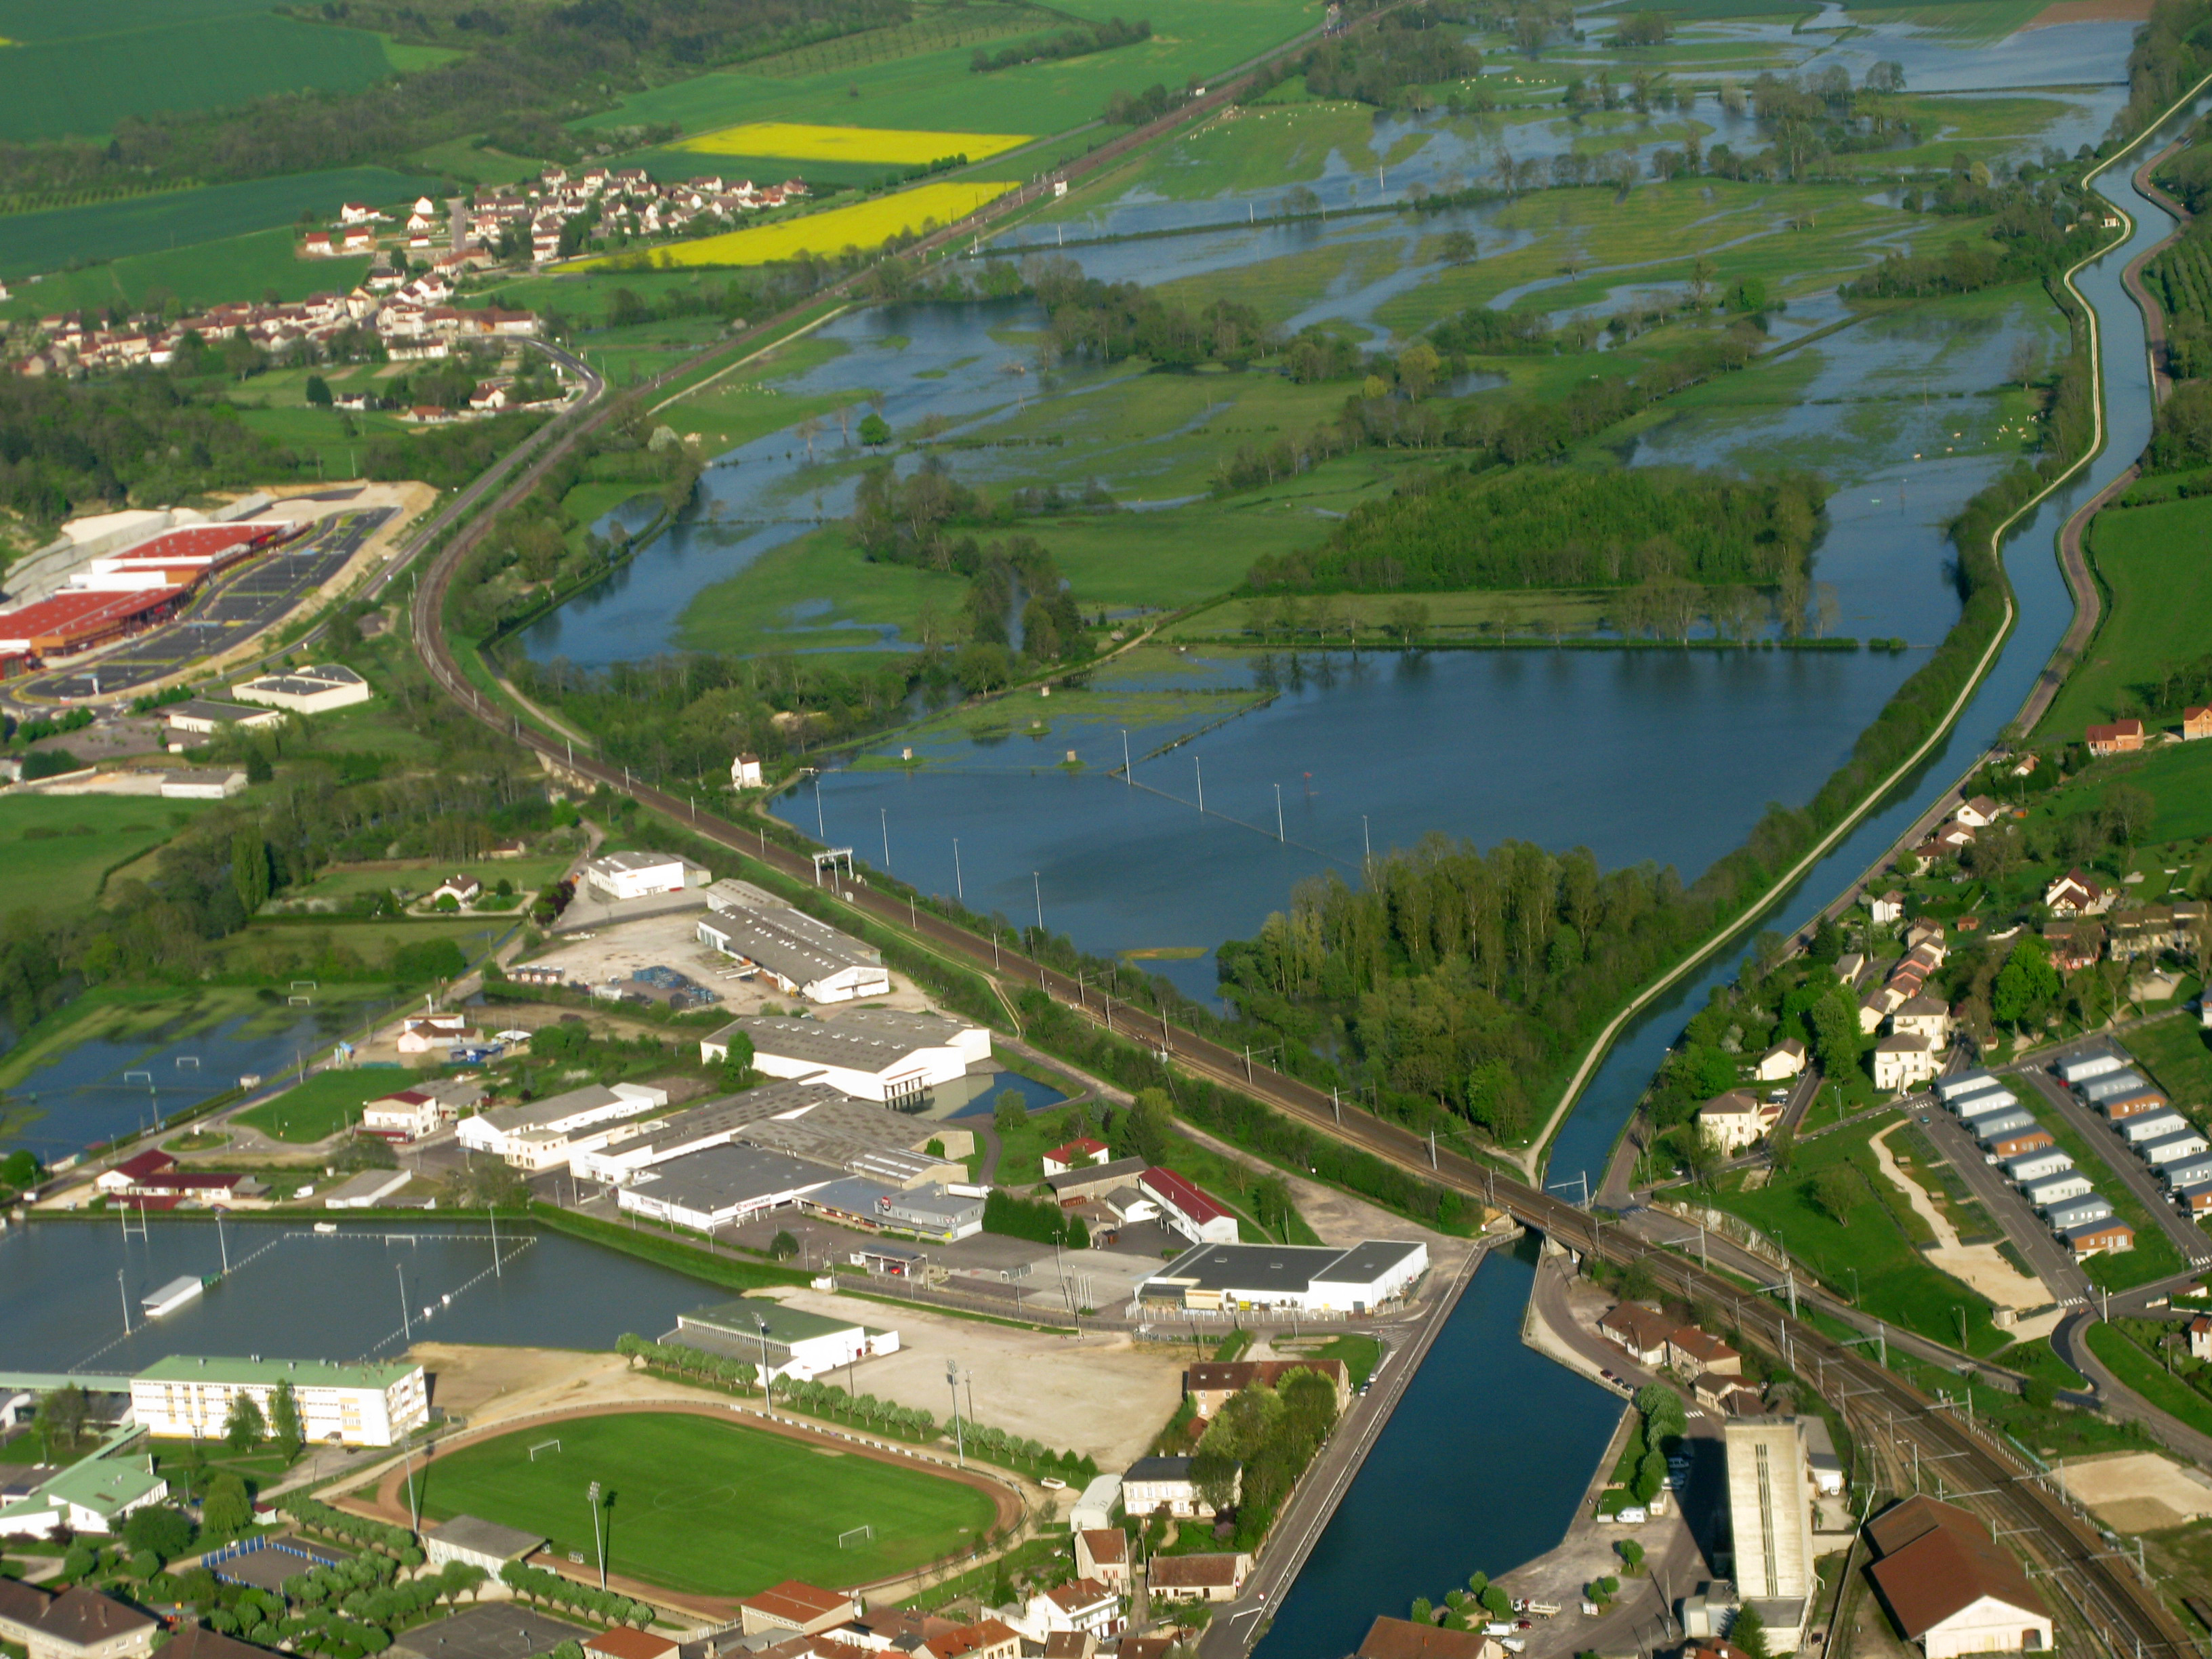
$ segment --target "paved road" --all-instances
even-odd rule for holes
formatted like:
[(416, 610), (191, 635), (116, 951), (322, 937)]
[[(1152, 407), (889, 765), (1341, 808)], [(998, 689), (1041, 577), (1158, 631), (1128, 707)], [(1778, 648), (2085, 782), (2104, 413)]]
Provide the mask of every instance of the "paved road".
[(2087, 1339), (2089, 1328), (2099, 1320), (2096, 1309), (2086, 1309), (2068, 1318), (2052, 1334), (2052, 1344), (2059, 1357), (2097, 1386), (2102, 1408), (2113, 1418), (2139, 1424), (2170, 1449), (2200, 1466), (2212, 1469), (2212, 1437), (2188, 1426), (2143, 1399), (2118, 1379), (2090, 1348)]
[[(2089, 1145), (2094, 1154), (2102, 1158), (2115, 1177), (2148, 1212), (2193, 1271), (2212, 1266), (2212, 1242), (2195, 1221), (2178, 1211), (2148, 1164), (2115, 1134), (2108, 1124), (2087, 1108), (2051, 1073), (2039, 1067), (2011, 1073), (2039, 1093), (2047, 1110), (2054, 1112)], [(2094, 1179), (2094, 1171), (2083, 1171)]]
[(337, 575), (396, 508), (339, 512), (307, 538), (251, 557), (193, 599), (176, 618), (93, 664), (51, 671), (10, 688), (10, 697), (28, 703), (75, 701), (121, 694), (175, 673), (194, 661), (214, 657), (283, 619), (301, 601)]
[(2001, 1170), (1988, 1164), (1979, 1145), (1968, 1127), (1946, 1109), (1932, 1103), (1917, 1114), (1922, 1131), (2000, 1226), (2061, 1307), (2077, 1307), (2087, 1304), (2093, 1289), (2086, 1273)]
[(1486, 1252), (1478, 1248), (1450, 1280), (1437, 1286), (1429, 1307), (1414, 1321), (1377, 1328), (1391, 1343), (1364, 1395), (1355, 1396), (1352, 1405), (1297, 1486), (1273, 1527), (1243, 1593), (1233, 1602), (1218, 1607), (1199, 1644), (1200, 1659), (1241, 1659), (1295, 1579), (1432, 1343)]

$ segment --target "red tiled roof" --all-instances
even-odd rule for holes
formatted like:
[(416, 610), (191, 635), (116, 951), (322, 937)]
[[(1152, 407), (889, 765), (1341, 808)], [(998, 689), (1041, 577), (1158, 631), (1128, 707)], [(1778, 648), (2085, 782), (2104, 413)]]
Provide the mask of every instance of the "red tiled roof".
[(850, 1613), (852, 1597), (799, 1581), (787, 1580), (741, 1600), (740, 1605), (772, 1617), (799, 1624), (808, 1624), (834, 1613)]
[(1160, 1199), (1173, 1205), (1194, 1223), (1201, 1225), (1231, 1213), (1185, 1178), (1165, 1167), (1153, 1166), (1144, 1170), (1142, 1179)]
[(135, 1181), (173, 1169), (177, 1163), (176, 1158), (165, 1152), (154, 1148), (140, 1153), (114, 1166), (111, 1173), (127, 1176)]
[(667, 1638), (618, 1625), (587, 1639), (582, 1645), (589, 1651), (608, 1656), (610, 1659), (659, 1659), (676, 1651), (677, 1644)]
[(1387, 1616), (1377, 1616), (1358, 1650), (1358, 1659), (1480, 1659), (1489, 1645), (1489, 1639), (1478, 1632), (1455, 1631)]
[(1948, 1504), (1930, 1504), (1931, 1510), (1941, 1510), (1925, 1530), (1869, 1567), (1869, 1575), (1909, 1640), (1914, 1640), (1985, 1596), (2033, 1615), (2049, 1618), (2049, 1608), (2026, 1577), (2016, 1560), (1969, 1516)]

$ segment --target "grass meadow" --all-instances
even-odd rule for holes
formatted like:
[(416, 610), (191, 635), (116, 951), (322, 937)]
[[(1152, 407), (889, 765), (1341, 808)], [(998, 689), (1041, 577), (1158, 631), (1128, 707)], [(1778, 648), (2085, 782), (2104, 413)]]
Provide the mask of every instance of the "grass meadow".
[[(23, 142), (106, 134), (122, 119), (167, 112), (229, 107), (274, 94), (309, 88), (341, 93), (362, 91), (407, 65), (395, 63), (385, 40), (378, 34), (280, 16), (264, 3), (228, 6), (225, 15), (176, 15), (198, 8), (158, 4), (137, 7), (127, 25), (120, 16), (103, 20), (124, 27), (88, 29), (82, 17), (68, 36), (33, 38), (0, 26), (0, 35), (16, 44), (0, 51), (0, 140)], [(74, 16), (90, 9), (73, 3), (40, 8), (50, 15)]]
[(236, 1120), (283, 1141), (310, 1144), (337, 1133), (358, 1119), (362, 1105), (409, 1086), (410, 1073), (396, 1067), (322, 1072), (275, 1098), (238, 1115)]
[[(592, 1556), (595, 1546), (582, 1489), (596, 1480), (607, 1493), (607, 1568), (683, 1592), (747, 1595), (787, 1578), (841, 1588), (890, 1577), (982, 1539), (993, 1522), (992, 1500), (973, 1487), (922, 1472), (696, 1415), (626, 1413), (561, 1422), (466, 1446), (433, 1462), (423, 1484), (424, 1512), (441, 1519), (463, 1512), (550, 1537), (552, 1550)], [(841, 1550), (839, 1534), (864, 1525), (874, 1528), (873, 1540)], [(528, 1455), (531, 1444), (558, 1437), (561, 1449)]]
[[(228, 286), (207, 295), (209, 299), (259, 298), (275, 244), (256, 245), (250, 264), (227, 241), (294, 224), (306, 210), (325, 221), (348, 199), (387, 204), (412, 198), (435, 181), (380, 167), (362, 167), (254, 179), (113, 201), (0, 216), (0, 278), (60, 271), (70, 265), (167, 252), (191, 253), (199, 264), (178, 268), (183, 281), (230, 272)], [(295, 258), (289, 229), (283, 237), (283, 262), (298, 270), (307, 285), (298, 291), (349, 286), (368, 266), (366, 258), (307, 261)], [(164, 282), (183, 297), (178, 280)]]
[(2197, 1017), (2181, 1011), (2167, 1018), (2138, 1026), (2126, 1036), (2127, 1047), (2164, 1088), (2175, 1106), (2202, 1125), (2212, 1103), (2212, 1048), (2208, 1048), (2207, 1035)]
[[(1886, 1113), (1878, 1119), (1796, 1145), (1790, 1170), (1756, 1191), (1723, 1189), (1707, 1200), (1778, 1238), (1798, 1261), (1810, 1265), (1827, 1286), (1850, 1297), (1854, 1282), (1846, 1267), (1856, 1269), (1857, 1304), (1863, 1310), (1949, 1346), (1960, 1344), (1959, 1309), (1965, 1310), (1971, 1352), (1990, 1355), (2011, 1340), (1990, 1322), (1991, 1304), (1965, 1285), (1929, 1265), (1918, 1252), (1934, 1237), (1899, 1191), (1881, 1174), (1868, 1141), (1898, 1120)], [(1856, 1198), (1840, 1221), (1812, 1200), (1814, 1179), (1822, 1168), (1841, 1164), (1857, 1172)]]
[(29, 908), (55, 918), (97, 900), (106, 876), (168, 840), (198, 808), (195, 805), (152, 798), (16, 795), (0, 800), (0, 916)]
[(2101, 512), (2091, 524), (2087, 550), (2109, 598), (2108, 608), (2082, 659), (2074, 669), (2041, 723), (2039, 736), (2076, 736), (2087, 723), (2108, 720), (2136, 701), (2136, 687), (2164, 669), (2197, 660), (2208, 653), (2200, 619), (2212, 610), (2212, 567), (2203, 559), (2203, 546), (2212, 532), (2212, 499), (2197, 498)]
[(762, 64), (703, 76), (640, 94), (582, 125), (597, 128), (672, 121), (690, 135), (750, 121), (791, 120), (828, 124), (842, 114), (882, 128), (1053, 134), (1092, 121), (1115, 91), (1139, 92), (1156, 82), (1172, 88), (1223, 71), (1321, 23), (1323, 8), (1315, 0), (1158, 0), (1141, 9), (1155, 31), (1149, 40), (1106, 52), (976, 76), (969, 70), (970, 44), (858, 62), (872, 48), (866, 35), (853, 38), (854, 61), (841, 61), (832, 44), (823, 68), (798, 74), (761, 73)]

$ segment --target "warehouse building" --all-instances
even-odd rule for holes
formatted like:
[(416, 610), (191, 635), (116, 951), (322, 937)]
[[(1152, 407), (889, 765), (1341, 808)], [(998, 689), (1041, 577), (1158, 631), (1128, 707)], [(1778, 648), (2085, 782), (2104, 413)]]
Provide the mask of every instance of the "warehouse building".
[(764, 1358), (770, 1377), (810, 1380), (859, 1360), (899, 1351), (898, 1334), (786, 1306), (764, 1297), (742, 1297), (679, 1315), (677, 1328), (660, 1340), (702, 1348), (761, 1365)]
[(362, 677), (349, 668), (334, 663), (265, 675), (232, 685), (232, 695), (239, 700), (310, 716), (365, 702), (373, 695), (370, 686)]
[(684, 890), (688, 882), (687, 867), (683, 858), (664, 854), (623, 850), (592, 859), (583, 866), (583, 881), (595, 896), (610, 902)]
[(1185, 1252), (1137, 1286), (1137, 1300), (1209, 1311), (1261, 1308), (1367, 1314), (1402, 1296), (1429, 1265), (1425, 1244), (1367, 1240), (1349, 1249), (1267, 1244), (1202, 1244)]
[(2055, 1630), (2048, 1607), (2009, 1552), (1995, 1540), (1986, 1525), (1964, 1509), (1921, 1495), (1904, 1499), (1866, 1526), (1866, 1536), (1878, 1558), (1866, 1571), (1906, 1640), (1919, 1644), (1927, 1659), (1960, 1659), (1969, 1654), (2049, 1650)]
[(945, 1245), (982, 1231), (985, 1200), (954, 1193), (937, 1185), (904, 1190), (860, 1177), (848, 1177), (810, 1192), (799, 1201), (801, 1210), (832, 1221), (870, 1231), (892, 1232)]
[(788, 1206), (838, 1178), (836, 1170), (751, 1146), (723, 1144), (640, 1170), (617, 1194), (619, 1210), (706, 1232), (736, 1223), (760, 1212)]
[(727, 1059), (729, 1036), (741, 1032), (752, 1042), (755, 1068), (769, 1076), (824, 1083), (854, 1098), (875, 1101), (896, 1109), (920, 1113), (933, 1103), (935, 1088), (965, 1075), (969, 1066), (989, 1060), (989, 1030), (937, 1015), (881, 1009), (854, 1010), (826, 1021), (775, 1016), (739, 1018), (701, 1042), (702, 1058), (711, 1064)]
[(610, 1086), (587, 1085), (542, 1101), (491, 1109), (461, 1120), (456, 1137), (465, 1147), (501, 1158), (519, 1169), (536, 1172), (572, 1164), (578, 1153), (605, 1144), (619, 1133), (622, 1121), (638, 1117), (668, 1103), (666, 1091), (652, 1085), (622, 1083)]
[(570, 1171), (578, 1178), (621, 1184), (640, 1171), (697, 1152), (728, 1144), (742, 1127), (761, 1119), (845, 1098), (823, 1085), (779, 1083), (712, 1099), (663, 1117), (630, 1125), (631, 1132), (602, 1145), (579, 1150), (570, 1161)]
[(786, 994), (826, 1005), (889, 994), (891, 982), (878, 951), (785, 903), (752, 884), (725, 879), (705, 890), (709, 913), (697, 922), (699, 941), (767, 975)]
[(132, 1410), (137, 1421), (158, 1437), (220, 1438), (234, 1399), (241, 1394), (252, 1399), (267, 1420), (271, 1396), (281, 1382), (292, 1384), (307, 1439), (363, 1446), (393, 1445), (428, 1419), (428, 1397), (422, 1366), (403, 1364), (343, 1365), (318, 1361), (173, 1356), (157, 1362), (131, 1380)]

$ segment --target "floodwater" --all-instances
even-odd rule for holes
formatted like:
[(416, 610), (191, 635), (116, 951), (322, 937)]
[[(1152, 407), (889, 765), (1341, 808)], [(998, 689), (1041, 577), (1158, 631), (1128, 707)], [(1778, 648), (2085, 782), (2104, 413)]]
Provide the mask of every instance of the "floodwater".
[(91, 1039), (77, 1043), (30, 1073), (7, 1094), (10, 1109), (30, 1109), (18, 1133), (0, 1137), (0, 1152), (26, 1146), (47, 1164), (118, 1135), (138, 1133), (238, 1086), (242, 1075), (275, 1077), (330, 1041), (328, 1020), (310, 1015), (268, 1030), (258, 1017), (240, 1017), (211, 1030), (188, 1036), (160, 1035), (140, 1040)]
[[(170, 1354), (246, 1355), (343, 1362), (398, 1353), (410, 1340), (608, 1351), (626, 1331), (655, 1338), (674, 1327), (677, 1314), (728, 1298), (729, 1292), (675, 1272), (560, 1234), (501, 1227), (498, 1265), (486, 1220), (459, 1216), (410, 1225), (337, 1222), (337, 1232), (320, 1235), (301, 1222), (151, 1220), (141, 1238), (136, 1221), (41, 1220), (0, 1231), (0, 1369), (131, 1374)], [(179, 1277), (221, 1273), (227, 1256), (231, 1270), (199, 1297), (158, 1321), (143, 1317), (141, 1298)]]
[(1622, 1414), (1619, 1399), (1523, 1345), (1518, 1334), (1534, 1273), (1525, 1257), (1493, 1252), (1486, 1257), (1443, 1329), (1259, 1644), (1255, 1659), (1337, 1659), (1357, 1650), (1376, 1613), (1404, 1617), (1416, 1596), (1437, 1602), (1479, 1570), (1495, 1577), (1554, 1547), (1564, 1536), (1588, 1480)]

